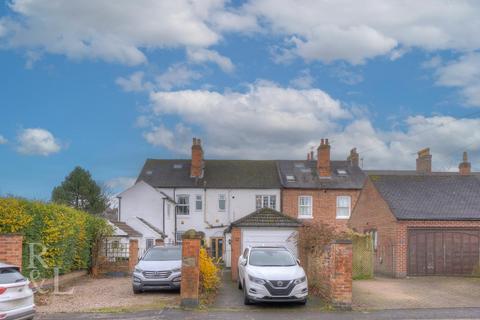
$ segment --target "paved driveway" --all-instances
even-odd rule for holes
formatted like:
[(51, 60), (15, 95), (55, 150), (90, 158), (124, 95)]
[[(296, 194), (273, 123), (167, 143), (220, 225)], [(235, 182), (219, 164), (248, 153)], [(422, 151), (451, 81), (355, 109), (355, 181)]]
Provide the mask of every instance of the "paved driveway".
[(480, 307), (480, 278), (450, 277), (438, 277), (415, 277), (404, 279), (396, 279), (380, 277), (370, 280), (360, 280), (354, 281), (353, 288), (353, 299), (354, 307), (358, 308), (373, 309), (401, 309), (424, 308), (446, 308), (469, 307)]

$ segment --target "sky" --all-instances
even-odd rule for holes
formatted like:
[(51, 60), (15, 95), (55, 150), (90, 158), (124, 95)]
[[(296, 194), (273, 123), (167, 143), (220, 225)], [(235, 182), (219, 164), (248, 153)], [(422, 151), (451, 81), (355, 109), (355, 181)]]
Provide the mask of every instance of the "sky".
[(414, 169), (417, 150), (430, 146), (433, 157), (433, 170), (456, 171), (463, 151), (468, 151), (473, 170), (480, 170), (480, 5), (477, 1), (409, 1), (371, 0), (301, 1), (285, 0), (227, 1), (94, 0), (72, 1), (1, 0), (0, 13), (0, 195), (14, 195), (47, 201), (52, 191), (76, 165), (89, 170), (94, 178), (114, 193), (131, 186), (146, 158), (189, 158), (192, 137), (201, 137), (207, 159), (301, 159), (324, 138), (330, 138), (333, 159), (345, 159), (351, 148), (356, 147), (365, 169)]

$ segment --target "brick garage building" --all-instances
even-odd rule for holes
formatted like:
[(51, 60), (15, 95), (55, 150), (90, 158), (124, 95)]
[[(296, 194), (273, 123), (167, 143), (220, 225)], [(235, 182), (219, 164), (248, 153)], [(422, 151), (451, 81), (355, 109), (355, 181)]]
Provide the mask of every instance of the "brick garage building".
[(396, 277), (404, 277), (408, 275), (469, 275), (478, 271), (480, 259), (480, 177), (470, 172), (470, 164), (465, 153), (463, 162), (459, 166), (459, 173), (431, 173), (431, 156), (427, 148), (419, 152), (416, 171), (368, 171), (369, 177), (361, 194), (348, 225), (358, 232), (370, 232), (374, 235), (375, 257), (375, 272)]
[(327, 224), (339, 230), (345, 230), (352, 209), (357, 201), (366, 178), (366, 174), (358, 167), (359, 156), (355, 149), (351, 150), (350, 156), (344, 161), (330, 161), (330, 145), (327, 139), (322, 139), (317, 151), (316, 161), (312, 152), (308, 154), (306, 161), (290, 160), (282, 160), (277, 162), (282, 186), (282, 206), (281, 211), (290, 216), (301, 220), (307, 223), (313, 221)]

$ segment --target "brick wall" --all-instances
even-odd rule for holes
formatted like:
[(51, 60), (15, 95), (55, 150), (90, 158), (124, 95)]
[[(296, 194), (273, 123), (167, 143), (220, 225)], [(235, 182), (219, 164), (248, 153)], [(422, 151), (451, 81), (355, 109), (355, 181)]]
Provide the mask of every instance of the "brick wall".
[(242, 244), (241, 233), (241, 229), (239, 228), (234, 227), (231, 231), (231, 273), (233, 282), (238, 280), (238, 259), (242, 253), (241, 250)]
[(182, 237), (182, 268), (181, 291), (181, 305), (185, 307), (194, 307), (198, 306), (199, 302), (200, 275), (199, 262), (199, 258), (201, 242), (201, 235), (193, 230), (188, 230)]
[(306, 271), (308, 276), (309, 286), (335, 307), (343, 309), (350, 309), (352, 302), (352, 242), (348, 240), (338, 240), (326, 246), (322, 252), (318, 254), (309, 254)]
[[(337, 196), (351, 196), (351, 207), (354, 209), (360, 194), (360, 190), (330, 190), (308, 189), (282, 189), (282, 212), (293, 217), (298, 218), (298, 200), (299, 196), (312, 196), (312, 205), (313, 220), (322, 222), (336, 228), (338, 230), (345, 230), (347, 227), (348, 219), (336, 219), (336, 200)], [(312, 221), (312, 219), (305, 219), (305, 221)]]
[(18, 234), (0, 234), (0, 262), (17, 266), (22, 268), (22, 246), (23, 236)]
[(138, 240), (134, 239), (131, 239), (129, 242), (129, 261), (128, 265), (129, 267), (129, 271), (131, 274), (134, 270), (134, 269), (138, 262), (138, 251), (139, 249), (138, 244)]
[(370, 179), (368, 179), (361, 193), (348, 223), (349, 227), (358, 232), (363, 233), (372, 230), (377, 230), (377, 247), (375, 251), (375, 259), (374, 264), (375, 272), (378, 273), (392, 276), (395, 274), (394, 261), (394, 252), (397, 241), (396, 235), (397, 221), (390, 209), (388, 205), (381, 196)]

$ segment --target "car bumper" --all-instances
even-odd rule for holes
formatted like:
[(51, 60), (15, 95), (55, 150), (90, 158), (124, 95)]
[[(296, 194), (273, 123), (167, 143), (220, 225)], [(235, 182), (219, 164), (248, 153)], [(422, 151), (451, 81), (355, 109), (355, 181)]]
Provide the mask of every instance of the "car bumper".
[(32, 319), (35, 314), (35, 305), (32, 305), (24, 307), (7, 311), (0, 311), (0, 320), (19, 320)]
[(308, 296), (308, 286), (306, 282), (304, 282), (295, 286), (289, 294), (284, 296), (274, 295), (269, 292), (265, 286), (253, 283), (251, 283), (248, 289), (248, 296), (251, 300), (261, 302), (298, 302), (305, 301)]
[(161, 279), (156, 279), (146, 278), (140, 273), (133, 273), (133, 288), (137, 290), (146, 290), (167, 289), (171, 289), (175, 290), (180, 288), (181, 273), (175, 273), (171, 275), (167, 278)]

